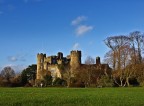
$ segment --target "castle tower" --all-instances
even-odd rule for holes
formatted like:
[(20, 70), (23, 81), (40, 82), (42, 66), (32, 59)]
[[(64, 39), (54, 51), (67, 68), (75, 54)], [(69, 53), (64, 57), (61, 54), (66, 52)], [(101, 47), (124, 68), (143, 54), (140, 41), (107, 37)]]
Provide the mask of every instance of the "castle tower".
[(48, 69), (48, 64), (44, 59), (44, 70), (47, 71)]
[(63, 53), (62, 52), (58, 52), (57, 57), (58, 55), (58, 59), (63, 59)]
[(77, 51), (79, 50), (75, 51), (71, 51), (70, 56), (70, 60), (71, 58), (70, 63), (71, 68), (75, 69), (81, 65), (81, 51)]
[(40, 53), (42, 54), (37, 54), (37, 74), (36, 79), (42, 79), (42, 71), (44, 71), (44, 59), (46, 58), (46, 54)]
[(96, 64), (99, 64), (97, 65), (101, 64), (100, 59), (100, 57), (96, 57)]

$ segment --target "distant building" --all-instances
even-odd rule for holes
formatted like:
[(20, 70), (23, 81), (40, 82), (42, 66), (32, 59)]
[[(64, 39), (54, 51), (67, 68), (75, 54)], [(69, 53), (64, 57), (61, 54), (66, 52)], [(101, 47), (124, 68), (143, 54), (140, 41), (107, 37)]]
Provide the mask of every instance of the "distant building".
[[(81, 61), (81, 51), (72, 51), (69, 53), (71, 54), (66, 57), (63, 57), (63, 53), (62, 52), (58, 52), (57, 57), (56, 55), (52, 56), (48, 56), (47, 58), (46, 54), (40, 53), (41, 54), (37, 54), (37, 72), (36, 79), (40, 80), (44, 79), (43, 78), (46, 74), (50, 74), (54, 79), (57, 77), (61, 78), (63, 73), (62, 73), (58, 67), (60, 65), (61, 65), (65, 66), (69, 64), (72, 69), (75, 69), (79, 67), (87, 67), (87, 65), (86, 64), (82, 64)], [(96, 64), (93, 64), (93, 66), (97, 67), (95, 68), (100, 68), (106, 71), (108, 71), (109, 67), (109, 65), (107, 64), (101, 64), (100, 59), (100, 57), (96, 57)]]

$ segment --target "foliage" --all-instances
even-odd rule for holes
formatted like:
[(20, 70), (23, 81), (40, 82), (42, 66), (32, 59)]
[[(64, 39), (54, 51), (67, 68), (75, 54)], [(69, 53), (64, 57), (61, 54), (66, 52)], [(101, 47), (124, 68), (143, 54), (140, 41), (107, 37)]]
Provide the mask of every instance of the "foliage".
[(110, 77), (106, 76), (101, 76), (100, 80), (97, 82), (99, 82), (98, 86), (107, 87), (113, 87), (114, 83), (112, 79)]
[(11, 86), (14, 87), (20, 87), (21, 85), (21, 76), (20, 75), (16, 75), (12, 80), (11, 78)]
[(65, 86), (66, 85), (66, 81), (60, 78), (56, 78), (53, 83), (53, 86)]
[(36, 79), (35, 82), (35, 86), (37, 87), (41, 87), (42, 80), (38, 79)]
[(22, 71), (21, 76), (21, 81), (22, 85), (24, 85), (28, 83), (28, 81), (33, 80), (35, 80), (36, 79), (36, 75), (37, 65), (33, 64), (31, 66), (30, 64), (27, 68)]
[(52, 80), (53, 80), (51, 75), (45, 75), (43, 79), (43, 82), (45, 86), (51, 86), (52, 84)]
[(136, 64), (134, 67), (135, 73), (136, 78), (140, 85), (140, 86), (144, 86), (144, 63), (140, 64)]

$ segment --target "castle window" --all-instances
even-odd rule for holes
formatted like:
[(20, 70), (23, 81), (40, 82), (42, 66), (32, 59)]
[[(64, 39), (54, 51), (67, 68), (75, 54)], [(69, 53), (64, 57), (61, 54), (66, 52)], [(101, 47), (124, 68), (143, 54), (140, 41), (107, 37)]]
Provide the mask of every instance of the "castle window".
[(41, 63), (43, 63), (43, 59), (41, 59)]
[(56, 64), (56, 60), (54, 58), (52, 63), (55, 64)]

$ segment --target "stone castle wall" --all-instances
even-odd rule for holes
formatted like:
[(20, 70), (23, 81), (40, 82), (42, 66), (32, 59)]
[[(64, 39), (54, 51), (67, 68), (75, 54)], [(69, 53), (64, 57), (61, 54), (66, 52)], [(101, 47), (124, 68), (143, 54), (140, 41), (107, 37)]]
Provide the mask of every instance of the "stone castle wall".
[[(46, 54), (40, 53), (42, 54), (37, 54), (37, 74), (36, 79), (38, 79), (42, 80), (43, 79), (43, 75), (44, 77), (47, 73), (51, 73), (50, 74), (53, 78), (54, 80), (56, 76), (57, 77), (61, 78), (62, 77), (62, 73), (59, 69), (58, 66), (60, 65), (64, 66), (65, 65), (70, 65), (70, 71), (72, 71), (72, 74), (74, 70), (79, 67), (84, 65), (85, 64), (81, 64), (81, 51), (72, 51), (69, 53), (71, 54), (66, 57), (63, 57), (63, 54), (60, 52), (58, 52), (57, 56), (50, 56), (46, 57)], [(110, 67), (107, 65), (109, 64), (101, 64), (100, 59), (100, 57), (96, 57), (96, 64), (93, 65), (97, 68), (105, 69), (104, 68)]]
[(59, 52), (58, 52), (57, 56), (52, 56), (46, 57), (46, 54), (40, 53), (42, 54), (37, 54), (37, 74), (36, 79), (42, 79), (44, 75), (44, 73), (47, 73), (44, 71), (49, 71), (53, 74), (51, 75), (54, 76), (61, 77), (61, 75), (60, 71), (59, 71), (57, 66), (61, 64), (70, 64), (71, 68), (76, 68), (80, 66), (81, 64), (81, 51), (71, 51), (69, 56), (65, 57), (63, 57), (63, 53)]

